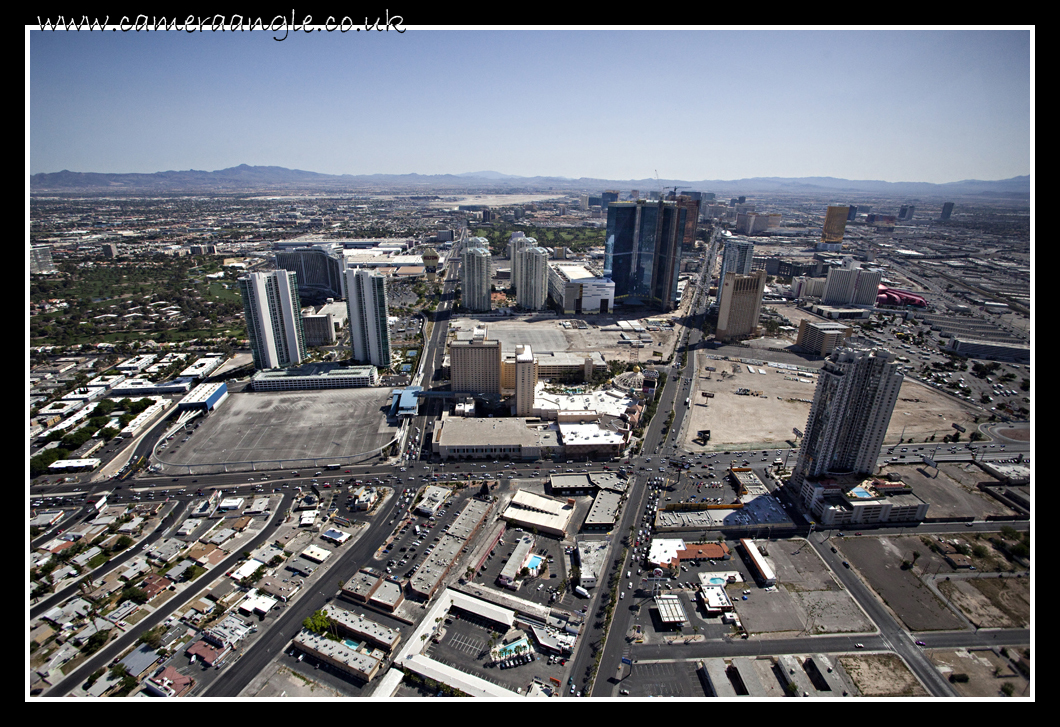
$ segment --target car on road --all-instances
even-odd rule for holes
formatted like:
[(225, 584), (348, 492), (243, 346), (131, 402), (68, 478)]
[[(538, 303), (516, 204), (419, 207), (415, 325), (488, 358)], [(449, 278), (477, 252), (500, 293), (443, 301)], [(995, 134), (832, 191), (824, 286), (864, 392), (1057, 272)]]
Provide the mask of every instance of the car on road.
[(855, 643), (854, 646), (856, 649), (860, 649), (864, 648), (864, 645), (861, 643)]
[(926, 646), (926, 644), (925, 642), (921, 640), (918, 640), (914, 642), (918, 646)]

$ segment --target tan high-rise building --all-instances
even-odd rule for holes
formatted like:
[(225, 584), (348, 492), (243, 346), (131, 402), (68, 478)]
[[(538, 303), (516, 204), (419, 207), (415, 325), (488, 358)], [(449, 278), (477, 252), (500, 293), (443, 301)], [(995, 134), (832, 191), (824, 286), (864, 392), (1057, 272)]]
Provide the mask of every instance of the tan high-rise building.
[(527, 417), (532, 415), (534, 403), (535, 389), (538, 377), (538, 367), (530, 346), (516, 346), (515, 368), (516, 416)]
[(719, 291), (719, 309), (716, 337), (720, 340), (728, 340), (755, 335), (767, 278), (765, 270), (759, 270), (747, 275), (742, 275), (735, 273), (727, 273)]
[(840, 243), (843, 239), (846, 224), (850, 209), (848, 205), (829, 205), (827, 209), (826, 216), (822, 232), (822, 243)]
[(450, 353), (451, 389), (455, 392), (498, 395), (501, 393), (501, 363), (502, 359), (501, 342), (488, 340), (486, 328), (476, 328), (470, 341), (455, 341), (450, 344)]

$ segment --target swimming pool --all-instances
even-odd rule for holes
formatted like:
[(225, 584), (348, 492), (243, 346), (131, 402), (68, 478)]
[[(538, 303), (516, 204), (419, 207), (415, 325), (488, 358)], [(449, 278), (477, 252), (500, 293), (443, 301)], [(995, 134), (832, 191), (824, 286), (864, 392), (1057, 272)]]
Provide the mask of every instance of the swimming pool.
[(533, 571), (537, 569), (542, 561), (542, 557), (538, 555), (534, 555), (527, 561), (527, 567)]
[(529, 645), (527, 640), (525, 637), (517, 641), (512, 643), (498, 648), (498, 658), (501, 659), (516, 655), (518, 647), (522, 646), (529, 650)]
[(710, 585), (725, 585), (727, 581), (725, 578), (715, 577), (711, 577), (708, 581)]
[(350, 648), (355, 650), (359, 648), (360, 643), (354, 641), (349, 639), (343, 639), (343, 643)]
[(858, 486), (852, 489), (852, 491), (857, 497), (862, 498), (870, 498), (873, 496), (869, 492), (862, 487)]

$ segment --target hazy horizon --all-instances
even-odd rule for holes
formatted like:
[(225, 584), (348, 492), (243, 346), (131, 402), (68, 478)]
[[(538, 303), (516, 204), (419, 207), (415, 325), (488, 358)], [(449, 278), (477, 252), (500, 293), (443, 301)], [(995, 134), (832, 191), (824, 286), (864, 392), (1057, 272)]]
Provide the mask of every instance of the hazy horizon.
[(409, 30), (402, 34), (296, 33), (277, 43), (269, 32), (129, 33), (27, 30), (27, 149), (29, 172), (149, 173), (195, 169), (213, 171), (245, 164), (336, 174), (461, 174), (488, 170), (512, 176), (623, 179), (733, 180), (756, 177), (827, 177), (894, 182), (996, 181), (1031, 174), (1033, 165), (1033, 30)]

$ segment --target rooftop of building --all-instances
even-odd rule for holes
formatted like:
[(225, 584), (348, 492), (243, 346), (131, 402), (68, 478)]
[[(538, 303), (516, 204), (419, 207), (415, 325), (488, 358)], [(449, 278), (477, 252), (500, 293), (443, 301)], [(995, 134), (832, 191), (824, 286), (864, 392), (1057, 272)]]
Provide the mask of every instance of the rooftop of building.
[(267, 379), (271, 380), (301, 377), (334, 378), (342, 378), (351, 376), (358, 377), (372, 377), (375, 370), (375, 366), (346, 366), (334, 363), (312, 363), (284, 369), (273, 369), (260, 371), (253, 376), (254, 380)]
[(557, 430), (554, 425), (542, 424), (528, 425), (526, 418), (486, 418), (444, 417), (435, 430), (436, 441), (439, 445), (456, 446), (469, 442), (484, 443), (500, 446), (548, 446), (555, 447), (558, 443)]
[(348, 630), (371, 640), (388, 648), (392, 648), (400, 639), (399, 631), (367, 618), (361, 614), (341, 608), (332, 604), (326, 604), (324, 610), (329, 618)]

